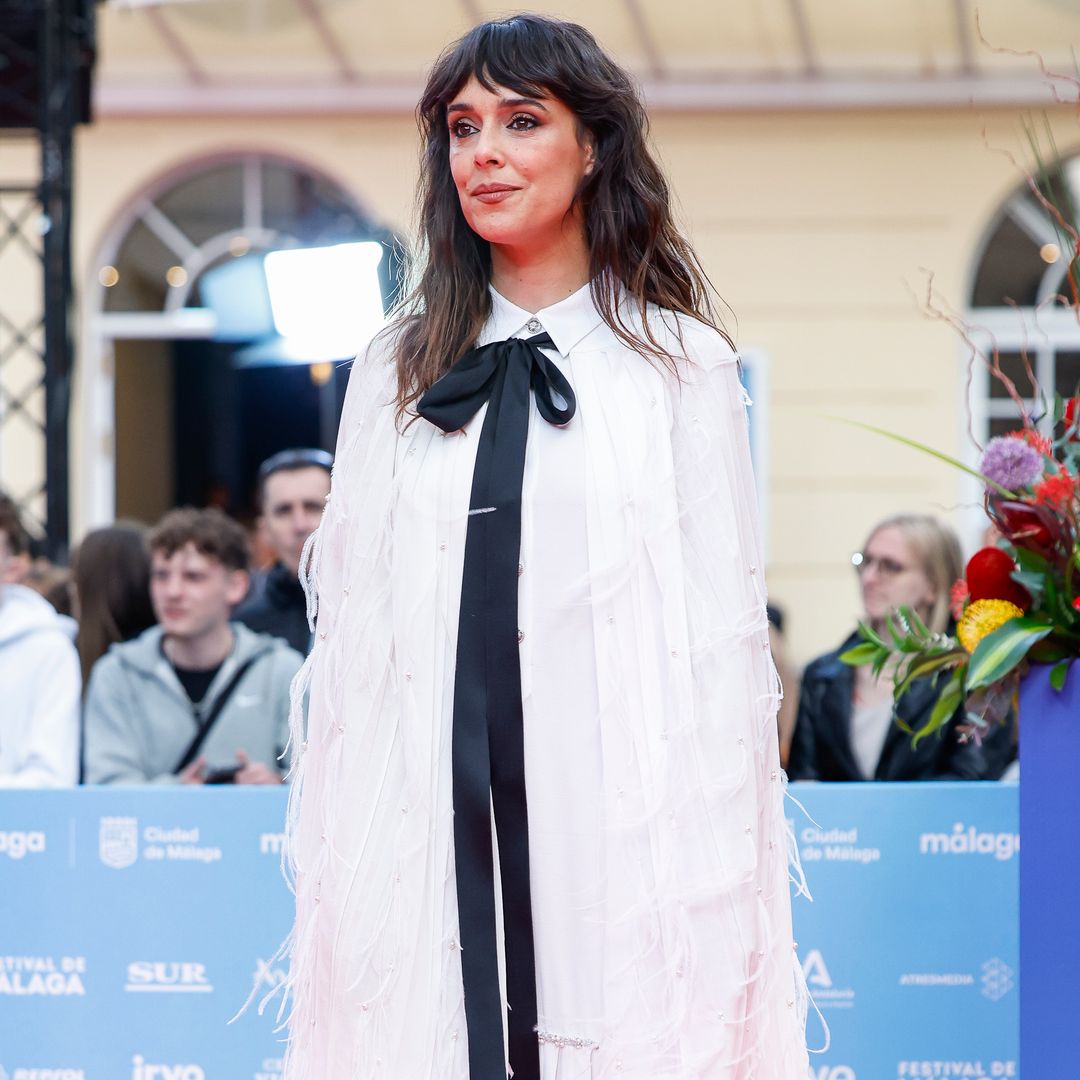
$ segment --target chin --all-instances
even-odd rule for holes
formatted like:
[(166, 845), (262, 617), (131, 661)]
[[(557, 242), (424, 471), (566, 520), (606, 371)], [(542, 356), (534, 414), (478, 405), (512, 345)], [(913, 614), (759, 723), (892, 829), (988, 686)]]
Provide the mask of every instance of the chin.
[(523, 230), (517, 222), (495, 221), (475, 218), (468, 222), (472, 231), (482, 239), (491, 244), (500, 245), (516, 244), (521, 242)]

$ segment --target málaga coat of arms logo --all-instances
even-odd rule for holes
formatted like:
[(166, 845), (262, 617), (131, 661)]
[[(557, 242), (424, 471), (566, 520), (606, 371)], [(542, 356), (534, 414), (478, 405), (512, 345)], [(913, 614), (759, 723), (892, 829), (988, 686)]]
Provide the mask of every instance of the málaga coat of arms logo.
[(138, 820), (133, 817), (104, 817), (100, 819), (99, 840), (99, 855), (102, 863), (110, 868), (121, 869), (129, 867), (138, 859)]

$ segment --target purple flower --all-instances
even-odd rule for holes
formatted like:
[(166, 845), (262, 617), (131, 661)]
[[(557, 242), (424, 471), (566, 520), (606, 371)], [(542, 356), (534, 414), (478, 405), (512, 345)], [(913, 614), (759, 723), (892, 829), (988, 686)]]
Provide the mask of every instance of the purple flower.
[(1011, 491), (1016, 491), (1035, 482), (1043, 473), (1043, 458), (1039, 451), (1019, 438), (1004, 436), (991, 439), (984, 452), (978, 470), (985, 476)]

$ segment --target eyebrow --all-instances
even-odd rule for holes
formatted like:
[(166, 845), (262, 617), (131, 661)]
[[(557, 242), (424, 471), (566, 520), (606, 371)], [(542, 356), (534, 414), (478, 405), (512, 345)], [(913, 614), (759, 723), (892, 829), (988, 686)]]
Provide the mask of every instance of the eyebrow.
[[(512, 98), (500, 98), (499, 103), (500, 108), (510, 108), (524, 106), (532, 106), (547, 112), (546, 108), (539, 99), (524, 97), (514, 97)], [(471, 104), (464, 102), (457, 102), (447, 106), (447, 114), (458, 112), (471, 112), (476, 111)]]

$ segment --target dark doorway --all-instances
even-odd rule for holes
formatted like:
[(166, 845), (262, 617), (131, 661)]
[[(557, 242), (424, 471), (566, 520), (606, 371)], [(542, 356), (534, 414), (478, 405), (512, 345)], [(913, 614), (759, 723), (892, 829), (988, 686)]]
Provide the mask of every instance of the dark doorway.
[[(348, 377), (348, 364), (335, 364), (329, 386), (322, 388), (312, 379), (312, 368), (306, 365), (235, 367), (233, 360), (237, 346), (207, 341), (176, 341), (173, 348), (175, 504), (215, 505), (245, 520), (255, 514), (254, 479), (259, 464), (271, 454), (290, 447), (323, 447), (332, 450)], [(332, 395), (333, 430), (322, 439), (320, 418), (326, 394)]]

